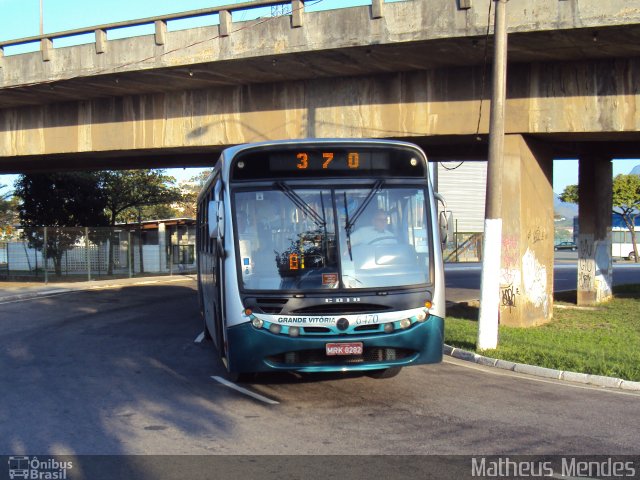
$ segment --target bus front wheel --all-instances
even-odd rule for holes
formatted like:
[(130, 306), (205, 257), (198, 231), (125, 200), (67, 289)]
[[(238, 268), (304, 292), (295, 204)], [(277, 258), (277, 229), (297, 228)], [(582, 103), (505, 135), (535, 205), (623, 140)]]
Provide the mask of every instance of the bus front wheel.
[(230, 381), (234, 383), (251, 383), (255, 381), (257, 377), (256, 373), (248, 372), (250, 373), (244, 372), (240, 373), (236, 372), (226, 372), (226, 378)]

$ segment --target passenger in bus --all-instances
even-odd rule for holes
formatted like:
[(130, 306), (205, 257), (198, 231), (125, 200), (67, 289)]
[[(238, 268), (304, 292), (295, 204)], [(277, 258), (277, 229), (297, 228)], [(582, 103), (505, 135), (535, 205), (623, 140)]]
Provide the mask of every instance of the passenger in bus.
[(388, 217), (385, 211), (381, 209), (377, 209), (374, 214), (371, 221), (371, 225), (360, 227), (351, 235), (351, 246), (377, 244), (381, 245), (388, 244), (393, 244), (397, 243), (397, 238), (393, 232), (389, 229), (388, 222)]

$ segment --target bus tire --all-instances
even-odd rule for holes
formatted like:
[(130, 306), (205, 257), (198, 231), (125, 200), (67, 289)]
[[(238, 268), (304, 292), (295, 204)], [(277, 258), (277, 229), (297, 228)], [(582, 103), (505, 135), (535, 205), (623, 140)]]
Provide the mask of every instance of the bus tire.
[(250, 383), (254, 381), (256, 377), (256, 373), (246, 372), (226, 372), (226, 378), (230, 381), (234, 383)]
[(368, 373), (368, 376), (375, 379), (385, 379), (392, 378), (398, 375), (403, 368), (399, 366), (394, 367), (390, 367), (385, 369), (375, 370)]
[(209, 341), (212, 340), (212, 336), (206, 324), (206, 318), (205, 320), (203, 316), (203, 327), (204, 339)]

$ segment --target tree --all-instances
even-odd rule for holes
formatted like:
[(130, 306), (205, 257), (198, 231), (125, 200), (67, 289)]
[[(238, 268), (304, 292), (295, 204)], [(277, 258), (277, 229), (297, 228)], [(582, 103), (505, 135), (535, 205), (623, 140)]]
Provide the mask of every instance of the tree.
[(637, 218), (640, 214), (640, 176), (633, 174), (627, 175), (618, 175), (614, 178), (613, 187), (613, 203), (614, 207), (613, 212), (620, 216), (630, 232), (633, 247), (635, 263), (639, 263), (638, 248), (636, 238), (635, 224)]
[[(616, 176), (613, 180), (612, 196), (613, 198), (613, 213), (618, 215), (622, 218), (630, 233), (633, 246), (635, 262), (639, 262), (638, 250), (636, 238), (635, 224), (636, 220), (640, 214), (640, 176), (633, 174), (624, 175), (622, 174)], [(577, 185), (568, 185), (559, 197), (562, 201), (577, 204), (579, 199)]]
[[(164, 174), (163, 170), (148, 170), (133, 170), (111, 171), (102, 172), (102, 190), (106, 199), (106, 206), (109, 217), (109, 224), (114, 227), (118, 221), (129, 219), (132, 211), (136, 213), (138, 223), (142, 221), (144, 207), (170, 204), (182, 198), (180, 191), (174, 185), (175, 179)], [(113, 251), (109, 248), (108, 274), (113, 274)], [(142, 252), (142, 242), (139, 246), (140, 252), (140, 271), (144, 271)]]
[(197, 200), (199, 194), (212, 171), (213, 170), (204, 170), (197, 175), (192, 177), (187, 182), (181, 182), (179, 185), (183, 195), (182, 200), (178, 202), (177, 208), (179, 211), (181, 217), (196, 218)]
[(567, 203), (571, 203), (578, 204), (578, 185), (568, 185), (564, 190), (559, 196), (560, 200)]
[[(17, 224), (18, 200), (13, 194), (13, 192), (7, 192), (9, 193), (0, 194), (0, 239), (8, 238), (12, 236), (13, 232), (13, 226), (16, 222)], [(4, 185), (0, 185), (0, 191), (7, 187)]]
[[(64, 252), (71, 249), (85, 233), (82, 229), (74, 229), (69, 227), (105, 226), (108, 222), (105, 213), (105, 199), (100, 190), (100, 177), (97, 173), (75, 172), (73, 173), (45, 173), (20, 175), (15, 185), (15, 196), (20, 199), (19, 216), (21, 225), (26, 228), (23, 235), (27, 240), (30, 247), (46, 251), (46, 258), (53, 258), (56, 275), (62, 275), (61, 260)], [(43, 233), (36, 227), (47, 227), (47, 238), (46, 245)]]

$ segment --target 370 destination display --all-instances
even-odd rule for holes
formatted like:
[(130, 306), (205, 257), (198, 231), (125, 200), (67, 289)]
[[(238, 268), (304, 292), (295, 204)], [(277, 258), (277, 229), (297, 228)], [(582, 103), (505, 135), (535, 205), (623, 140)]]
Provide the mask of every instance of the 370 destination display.
[(241, 153), (234, 158), (231, 169), (231, 177), (233, 181), (286, 179), (301, 179), (386, 177), (425, 178), (427, 171), (426, 164), (423, 158), (411, 149), (388, 149), (379, 147), (375, 144), (367, 148), (349, 145), (331, 146), (324, 148), (313, 145), (299, 145), (303, 148), (286, 147), (269, 149), (268, 151), (250, 150)]
[(386, 170), (389, 166), (389, 156), (382, 152), (360, 151), (314, 151), (307, 151), (277, 152), (270, 156), (269, 161), (270, 169), (275, 172), (280, 172), (284, 171), (306, 173), (312, 172), (345, 171), (355, 171)]

